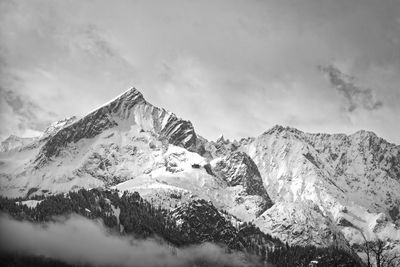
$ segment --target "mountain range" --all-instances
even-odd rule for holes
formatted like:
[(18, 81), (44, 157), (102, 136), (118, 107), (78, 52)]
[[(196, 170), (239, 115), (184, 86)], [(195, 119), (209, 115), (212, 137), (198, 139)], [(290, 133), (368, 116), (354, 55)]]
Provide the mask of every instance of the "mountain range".
[[(277, 125), (258, 136), (231, 141), (221, 136), (217, 141), (209, 141), (198, 134), (190, 121), (181, 119), (171, 112), (148, 103), (138, 89), (132, 88), (100, 107), (80, 118), (72, 117), (53, 123), (38, 138), (22, 138), (12, 135), (0, 144), (0, 194), (5, 197), (30, 199), (40, 196), (48, 196), (82, 189), (103, 188), (130, 193), (138, 192), (142, 198), (169, 211), (178, 224), (188, 221), (192, 229), (197, 227), (190, 224), (207, 226), (206, 221), (221, 217), (216, 221), (223, 222), (219, 229), (233, 232), (222, 236), (234, 236), (235, 230), (226, 225), (229, 220), (233, 225), (246, 222), (253, 224), (263, 232), (291, 245), (325, 247), (335, 245), (353, 253), (365, 256), (357, 247), (365, 241), (377, 238), (388, 241), (392, 249), (400, 249), (400, 146), (386, 141), (372, 132), (360, 131), (350, 135), (305, 133), (297, 129)], [(191, 221), (190, 212), (209, 215)]]

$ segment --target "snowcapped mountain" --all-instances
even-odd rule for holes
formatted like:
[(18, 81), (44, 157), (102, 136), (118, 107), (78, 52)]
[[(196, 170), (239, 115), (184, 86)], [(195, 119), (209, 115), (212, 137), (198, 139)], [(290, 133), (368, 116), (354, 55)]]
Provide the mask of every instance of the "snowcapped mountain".
[(52, 135), (42, 148), (36, 160), (38, 166), (45, 164), (51, 157), (59, 155), (63, 149), (72, 143), (75, 143), (83, 139), (90, 139), (112, 128), (119, 127), (121, 131), (126, 131), (133, 127), (140, 128), (141, 131), (150, 131), (160, 139), (165, 138), (168, 143), (181, 146), (188, 149), (192, 148), (196, 143), (196, 135), (191, 123), (177, 118), (174, 114), (153, 106), (146, 101), (141, 93), (134, 88), (132, 88), (118, 97), (79, 120), (61, 129)]
[[(318, 206), (322, 214), (338, 224), (341, 230), (350, 242), (362, 242), (362, 236), (359, 230), (360, 228), (369, 239), (377, 235), (396, 239), (400, 233), (393, 222), (399, 219), (398, 215), (400, 200), (400, 147), (389, 143), (370, 132), (360, 131), (349, 136), (342, 134), (310, 134), (288, 127), (276, 126), (255, 139), (242, 140), (242, 144), (238, 149), (248, 153), (257, 165), (263, 177), (264, 185), (272, 200), (277, 203), (287, 202), (292, 203), (310, 201)], [(265, 225), (262, 221), (258, 220), (258, 225)], [(273, 211), (268, 209), (267, 215)], [(303, 210), (308, 205), (302, 205)], [(379, 222), (380, 227), (374, 227)]]
[[(139, 192), (142, 197), (171, 211), (184, 222), (187, 214), (183, 212), (186, 206), (195, 211), (210, 213), (215, 209), (223, 210), (242, 221), (252, 222), (263, 231), (292, 244), (326, 246), (334, 243), (349, 250), (352, 243), (363, 243), (363, 234), (368, 238), (380, 237), (388, 239), (394, 244), (400, 244), (399, 216), (400, 196), (400, 147), (389, 143), (370, 132), (360, 131), (352, 135), (336, 134), (310, 134), (288, 127), (276, 126), (257, 137), (232, 142), (221, 137), (216, 141), (207, 141), (196, 133), (191, 123), (179, 118), (174, 114), (147, 102), (139, 91), (133, 88), (79, 119), (73, 117), (54, 123), (38, 139), (21, 141), (16, 138), (5, 143), (0, 154), (0, 194), (7, 196), (28, 196), (66, 192), (80, 188), (111, 187), (120, 191)], [(202, 218), (197, 218), (198, 223), (202, 223)]]
[[(80, 119), (67, 119), (53, 124), (45, 134), (28, 149), (17, 152), (2, 153), (0, 157), (1, 163), (1, 194), (9, 196), (25, 196), (37, 194), (50, 194), (69, 191), (83, 187), (87, 188), (113, 186), (122, 191), (137, 191), (148, 199), (152, 199), (169, 208), (174, 202), (178, 204), (197, 198), (211, 200), (218, 208), (226, 210), (242, 218), (254, 218), (272, 205), (269, 197), (262, 185), (261, 178), (250, 158), (239, 164), (240, 172), (219, 172), (219, 176), (213, 175), (213, 167), (208, 163), (208, 159), (193, 151), (204, 151), (203, 144), (206, 140), (196, 135), (191, 122), (180, 119), (170, 112), (153, 106), (146, 101), (140, 92), (133, 88)], [(240, 175), (245, 174), (239, 183), (229, 183), (230, 176)], [(233, 159), (222, 159), (228, 162)]]

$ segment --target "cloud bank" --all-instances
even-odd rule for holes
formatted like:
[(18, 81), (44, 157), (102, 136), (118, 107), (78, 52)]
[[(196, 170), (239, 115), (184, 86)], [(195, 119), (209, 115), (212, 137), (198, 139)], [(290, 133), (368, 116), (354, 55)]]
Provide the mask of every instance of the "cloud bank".
[(182, 249), (177, 249), (153, 240), (137, 240), (126, 236), (122, 237), (108, 233), (100, 222), (95, 222), (76, 215), (66, 218), (59, 218), (54, 222), (43, 224), (34, 224), (27, 222), (16, 221), (1, 213), (0, 220), (0, 251), (24, 253), (30, 255), (36, 255), (56, 259), (73, 264), (90, 264), (96, 266), (135, 266), (142, 267), (171, 266), (191, 266), (197, 261), (204, 261), (214, 265), (227, 266), (244, 266), (243, 256), (236, 254), (227, 254), (221, 247), (208, 243)]
[[(351, 133), (361, 129), (371, 130), (390, 141), (399, 143), (400, 97), (400, 4), (398, 0), (342, 0), (300, 1), (282, 0), (260, 1), (256, 0), (154, 1), (56, 1), (47, 0), (29, 1), (3, 0), (0, 4), (0, 59), (4, 62), (5, 70), (0, 80), (2, 87), (15, 93), (29, 95), (37, 105), (57, 114), (58, 118), (84, 114), (132, 86), (141, 90), (148, 101), (172, 111), (179, 116), (192, 121), (198, 133), (212, 140), (222, 133), (229, 138), (256, 136), (276, 124), (287, 125), (311, 132), (338, 132)], [(316, 67), (333, 65), (341, 72), (356, 78), (358, 82), (342, 80), (343, 89), (332, 90), (332, 84)], [(4, 83), (11, 75), (18, 78), (20, 84)]]

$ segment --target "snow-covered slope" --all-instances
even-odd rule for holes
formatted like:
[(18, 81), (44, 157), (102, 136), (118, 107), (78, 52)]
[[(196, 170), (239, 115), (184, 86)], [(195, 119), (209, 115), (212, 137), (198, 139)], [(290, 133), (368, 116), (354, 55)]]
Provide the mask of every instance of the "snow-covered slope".
[(268, 195), (265, 190), (260, 190), (260, 193), (248, 193), (245, 186), (238, 184), (233, 185), (228, 183), (225, 179), (210, 174), (210, 169), (206, 159), (195, 153), (180, 147), (170, 145), (167, 151), (161, 155), (152, 168), (148, 169), (145, 173), (125, 182), (118, 184), (114, 187), (120, 191), (139, 192), (141, 196), (168, 209), (199, 198), (211, 201), (217, 207), (225, 210), (243, 220), (249, 220), (255, 218), (270, 206), (270, 200)]
[[(400, 147), (389, 143), (370, 132), (360, 131), (352, 135), (336, 134), (310, 134), (288, 127), (276, 126), (256, 138), (242, 140), (238, 150), (248, 153), (257, 165), (263, 178), (264, 185), (272, 200), (277, 204), (265, 213), (269, 214), (275, 210), (283, 210), (279, 214), (293, 212), (292, 216), (277, 216), (272, 220), (273, 224), (279, 224), (279, 218), (287, 223), (287, 218), (299, 217), (297, 221), (307, 232), (310, 225), (318, 225), (319, 216), (309, 216), (307, 223), (301, 218), (310, 211), (303, 210), (309, 205), (305, 204), (310, 201), (318, 207), (323, 215), (332, 222), (336, 223), (349, 242), (362, 242), (360, 230), (369, 238), (388, 238), (397, 244), (400, 231), (394, 224), (399, 221), (400, 189)], [(299, 237), (287, 235), (286, 239), (290, 242), (297, 243)], [(256, 223), (261, 227), (272, 223), (266, 222), (260, 217)], [(293, 203), (301, 208), (290, 208)], [(279, 236), (284, 235), (284, 231), (275, 235)]]
[(279, 238), (279, 239), (288, 241), (292, 244), (297, 245), (307, 245), (328, 246), (332, 244), (337, 244), (348, 250), (350, 249), (343, 235), (335, 224), (335, 223), (325, 216), (318, 206), (311, 201), (305, 201), (301, 202), (281, 202), (277, 203), (271, 208), (266, 211), (259, 217), (255, 220), (255, 224), (258, 225), (263, 232), (268, 233)]

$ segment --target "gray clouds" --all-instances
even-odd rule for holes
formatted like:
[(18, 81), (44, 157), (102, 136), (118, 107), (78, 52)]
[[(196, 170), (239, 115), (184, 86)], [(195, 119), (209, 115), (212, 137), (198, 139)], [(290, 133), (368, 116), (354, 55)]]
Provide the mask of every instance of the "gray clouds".
[(27, 222), (16, 221), (0, 214), (0, 233), (1, 239), (0, 250), (10, 252), (16, 252), (43, 256), (77, 264), (90, 264), (98, 266), (189, 266), (198, 261), (205, 261), (215, 265), (219, 264), (229, 266), (244, 266), (243, 256), (236, 254), (226, 254), (223, 248), (207, 243), (182, 249), (175, 249), (165, 244), (152, 240), (138, 240), (128, 237), (121, 237), (108, 233), (101, 224), (76, 215), (66, 218), (59, 218), (54, 222), (43, 224), (34, 224)]
[(12, 133), (22, 137), (36, 136), (56, 118), (54, 114), (45, 110), (30, 100), (29, 96), (23, 97), (10, 90), (6, 90), (0, 87), (0, 124), (8, 128), (0, 127), (0, 138), (4, 139), (5, 138)]
[[(256, 135), (276, 124), (285, 124), (312, 132), (341, 132), (350, 133), (360, 129), (371, 130), (391, 141), (399, 142), (400, 82), (400, 3), (396, 0), (291, 1), (287, 0), (257, 1), (226, 0), (216, 1), (118, 1), (111, 3), (105, 0), (85, 1), (18, 1), (4, 0), (2, 4), (0, 20), (0, 54), (7, 63), (7, 70), (20, 78), (24, 85), (7, 89), (28, 94), (40, 105), (56, 112), (59, 117), (82, 115), (112, 98), (131, 86), (140, 89), (148, 101), (173, 111), (179, 116), (192, 121), (198, 132), (208, 138), (215, 138), (221, 133), (230, 138)], [(333, 65), (344, 73), (350, 74), (358, 79), (351, 98), (354, 103), (343, 109), (343, 96), (332, 90), (331, 85), (315, 67)], [(385, 105), (374, 109), (378, 99)]]
[(384, 104), (380, 101), (375, 99), (373, 92), (370, 88), (362, 88), (358, 87), (353, 83), (354, 77), (344, 74), (338, 69), (334, 66), (331, 65), (326, 67), (320, 67), (320, 69), (328, 75), (331, 85), (340, 93), (344, 96), (348, 103), (347, 108), (348, 111), (351, 112), (358, 108), (363, 108), (369, 110), (375, 110), (381, 108)]
[[(133, 82), (129, 80), (134, 68), (121, 56), (112, 43), (112, 34), (101, 29), (89, 21), (81, 19), (82, 13), (78, 10), (86, 5), (69, 2), (35, 1), (17, 1), (7, 0), (0, 3), (0, 56), (2, 60), (1, 85), (6, 90), (11, 90), (20, 95), (28, 95), (38, 105), (54, 112), (61, 118), (68, 116), (76, 112), (80, 115), (88, 111), (95, 100), (102, 102), (104, 98), (111, 98), (115, 96), (116, 91), (123, 90)], [(98, 89), (113, 88), (114, 92), (99, 92)]]

